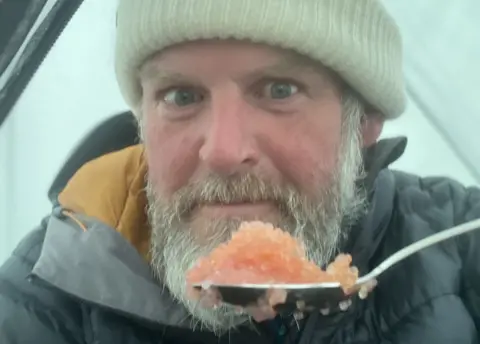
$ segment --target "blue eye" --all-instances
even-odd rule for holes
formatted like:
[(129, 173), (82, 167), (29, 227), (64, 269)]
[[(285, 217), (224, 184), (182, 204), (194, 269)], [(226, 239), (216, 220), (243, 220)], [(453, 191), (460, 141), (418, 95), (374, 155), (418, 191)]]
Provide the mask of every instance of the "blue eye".
[(298, 92), (298, 87), (292, 83), (286, 82), (271, 82), (266, 85), (264, 97), (265, 96), (272, 99), (285, 99), (294, 95)]
[(173, 105), (179, 107), (185, 107), (197, 103), (203, 99), (202, 95), (196, 91), (192, 89), (173, 89), (165, 93), (164, 98), (164, 102), (169, 105)]

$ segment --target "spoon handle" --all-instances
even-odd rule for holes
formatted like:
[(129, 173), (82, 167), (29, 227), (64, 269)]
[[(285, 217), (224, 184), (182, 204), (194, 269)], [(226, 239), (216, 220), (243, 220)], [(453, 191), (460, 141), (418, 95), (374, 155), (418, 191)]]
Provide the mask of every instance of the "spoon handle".
[(368, 274), (360, 278), (357, 283), (361, 284), (378, 276), (391, 267), (411, 255), (423, 249), (440, 242), (454, 237), (468, 232), (480, 229), (480, 218), (451, 228), (425, 238), (407, 246), (392, 255), (386, 259)]

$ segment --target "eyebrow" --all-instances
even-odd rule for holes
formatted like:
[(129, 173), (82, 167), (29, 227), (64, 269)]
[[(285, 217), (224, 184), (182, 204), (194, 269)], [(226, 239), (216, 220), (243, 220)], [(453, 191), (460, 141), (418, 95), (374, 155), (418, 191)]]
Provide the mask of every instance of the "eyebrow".
[[(311, 70), (326, 78), (330, 78), (333, 82), (337, 78), (330, 70), (319, 63), (307, 57), (292, 52), (281, 58), (275, 63), (271, 65), (262, 66), (247, 73), (248, 74), (239, 78), (240, 79), (251, 79), (267, 75), (276, 75), (289, 74), (303, 70)], [(138, 75), (139, 79), (148, 82), (154, 81), (157, 83), (167, 84), (172, 83), (192, 83), (192, 77), (183, 74), (179, 72), (175, 72), (161, 69), (157, 67), (153, 60), (150, 60), (143, 65), (139, 70)]]
[(281, 58), (275, 64), (260, 67), (250, 72), (240, 78), (244, 80), (252, 79), (264, 76), (282, 76), (289, 73), (292, 77), (296, 73), (302, 72), (303, 75), (306, 71), (314, 73), (323, 78), (324, 82), (330, 82), (334, 85), (341, 86), (341, 80), (338, 75), (317, 61), (294, 52), (291, 52)]
[(300, 56), (292, 55), (288, 55), (283, 57), (275, 63), (270, 65), (262, 66), (248, 73), (247, 74), (246, 78), (250, 78), (258, 76), (269, 75), (279, 75), (292, 73), (311, 68), (314, 69), (314, 64), (306, 59), (304, 59)]
[(139, 79), (147, 81), (147, 82), (155, 80), (157, 82), (167, 83), (172, 82), (191, 81), (191, 78), (188, 78), (184, 75), (180, 73), (175, 72), (171, 72), (164, 70), (159, 69), (157, 66), (152, 63), (147, 63), (140, 68), (138, 75)]

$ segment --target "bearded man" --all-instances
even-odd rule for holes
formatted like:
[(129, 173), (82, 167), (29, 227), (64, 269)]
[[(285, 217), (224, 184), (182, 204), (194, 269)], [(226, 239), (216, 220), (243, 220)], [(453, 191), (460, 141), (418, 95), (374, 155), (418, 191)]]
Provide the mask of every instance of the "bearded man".
[(259, 321), (249, 313), (239, 313), (233, 306), (205, 307), (187, 297), (186, 272), (200, 258), (228, 239), (243, 220), (260, 220), (285, 229), (305, 246), (307, 257), (323, 267), (341, 252), (349, 253), (362, 275), (397, 250), (431, 234), (480, 217), (480, 191), (445, 178), (424, 178), (389, 169), (388, 165), (400, 156), (406, 144), (402, 138), (377, 142), (384, 123), (401, 115), (405, 107), (399, 29), (377, 0), (120, 0), (117, 21), (116, 72), (120, 88), (137, 121), (141, 143), (88, 162), (72, 177), (59, 196), (51, 215), (21, 243), (0, 271), (0, 343), (98, 344), (119, 343), (259, 343), (480, 343), (480, 236), (474, 233), (438, 245), (415, 255), (381, 278), (375, 290), (364, 300), (353, 296), (350, 308), (277, 315), (274, 319)]

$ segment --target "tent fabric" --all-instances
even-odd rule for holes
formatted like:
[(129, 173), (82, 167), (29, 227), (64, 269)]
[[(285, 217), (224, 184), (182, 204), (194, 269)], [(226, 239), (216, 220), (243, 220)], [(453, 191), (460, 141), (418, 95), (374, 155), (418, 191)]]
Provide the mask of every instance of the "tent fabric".
[[(9, 92), (7, 97), (11, 104), (7, 119), (0, 128), (0, 262), (8, 255), (19, 240), (49, 211), (51, 206), (47, 197), (48, 189), (71, 151), (93, 127), (115, 114), (124, 112), (127, 108), (116, 83), (113, 66), (116, 8), (117, 0), (86, 0), (77, 2), (78, 10), (73, 6), (60, 17), (60, 0), (47, 0), (16, 56), (0, 77), (0, 90), (18, 74), (20, 64), (35, 74), (26, 77), (18, 92)], [(392, 167), (423, 175), (442, 175), (454, 178), (467, 185), (480, 185), (480, 101), (476, 98), (480, 90), (480, 2), (473, 0), (452, 1), (443, 0), (402, 1), (396, 0), (384, 0), (385, 5), (400, 26), (405, 46), (405, 70), (408, 99), (408, 109), (400, 119), (389, 122), (385, 125), (383, 137), (406, 135), (409, 141), (405, 155)], [(30, 60), (24, 54), (26, 46), (38, 43), (31, 37), (39, 37), (47, 22), (56, 18), (56, 32), (60, 34), (44, 58), (33, 49)]]
[(45, 4), (46, 0), (32, 1), (34, 0), (16, 1), (9, 0), (0, 2), (0, 21), (2, 30), (0, 30), (0, 74), (4, 72), (7, 66), (11, 61), (14, 55), (17, 53)]
[(437, 0), (408, 1), (388, 0), (385, 4), (396, 20), (402, 31), (405, 49), (405, 70), (407, 89), (411, 104), (416, 107), (448, 144), (473, 176), (477, 183), (480, 182), (480, 136), (478, 130), (480, 126), (480, 2), (475, 0), (463, 0), (459, 1)]
[[(4, 3), (0, 3), (3, 18), (1, 32), (6, 33), (10, 32), (11, 36), (0, 57), (0, 126), (6, 118), (33, 75), (54, 43), (68, 21), (78, 8), (82, 0), (56, 0), (27, 2), (27, 1), (8, 0)], [(13, 12), (10, 17), (8, 12)], [(18, 5), (23, 3), (23, 7)]]

